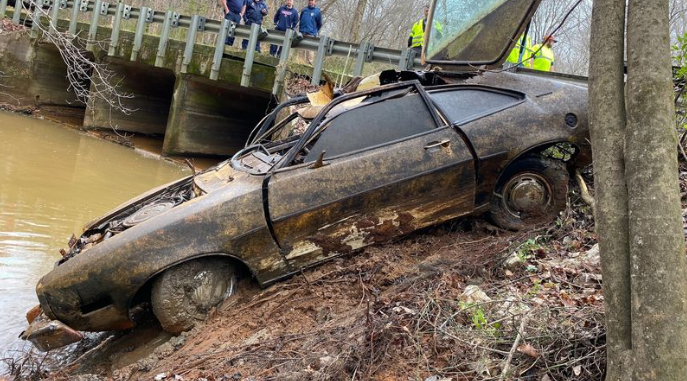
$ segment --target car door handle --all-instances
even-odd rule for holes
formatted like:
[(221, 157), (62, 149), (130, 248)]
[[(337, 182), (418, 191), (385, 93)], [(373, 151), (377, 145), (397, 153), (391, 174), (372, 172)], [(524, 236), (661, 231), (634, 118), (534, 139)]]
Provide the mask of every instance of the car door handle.
[(439, 147), (448, 147), (450, 144), (450, 139), (446, 139), (439, 141), (435, 141), (431, 142), (425, 146), (424, 147), (425, 151), (426, 150)]

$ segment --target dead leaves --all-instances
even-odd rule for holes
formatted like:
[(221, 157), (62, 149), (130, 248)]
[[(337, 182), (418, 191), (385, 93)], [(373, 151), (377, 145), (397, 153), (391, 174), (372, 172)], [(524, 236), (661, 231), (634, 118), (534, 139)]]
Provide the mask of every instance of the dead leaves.
[(539, 353), (538, 352), (531, 344), (527, 343), (517, 347), (517, 351), (535, 359), (539, 357)]

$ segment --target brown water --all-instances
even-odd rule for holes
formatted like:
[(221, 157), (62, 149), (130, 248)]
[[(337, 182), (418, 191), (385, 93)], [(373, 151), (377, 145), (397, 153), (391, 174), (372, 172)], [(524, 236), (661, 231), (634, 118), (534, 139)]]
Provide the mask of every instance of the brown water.
[(58, 250), (64, 246), (72, 233), (80, 233), (84, 224), (133, 197), (153, 187), (184, 176), (191, 171), (186, 168), (120, 145), (98, 139), (48, 121), (0, 112), (0, 315), (0, 354), (9, 348), (17, 347), (21, 342), (17, 337), (26, 325), (25, 312), (37, 303), (34, 288), (39, 278), (51, 269), (60, 257)]

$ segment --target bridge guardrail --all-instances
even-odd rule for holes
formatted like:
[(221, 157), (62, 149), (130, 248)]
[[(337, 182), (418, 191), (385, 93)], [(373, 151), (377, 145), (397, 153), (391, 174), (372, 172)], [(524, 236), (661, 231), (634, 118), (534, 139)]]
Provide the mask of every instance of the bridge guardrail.
[[(217, 35), (210, 78), (217, 81), (225, 47), (226, 36), (249, 39), (249, 47), (253, 47), (257, 41), (284, 47), (276, 71), (273, 93), (278, 95), (283, 86), (286, 73), (286, 64), (292, 49), (312, 51), (316, 52), (311, 79), (311, 84), (317, 84), (321, 81), (324, 61), (327, 56), (356, 56), (356, 61), (352, 74), (356, 76), (361, 75), (366, 62), (379, 62), (396, 65), (399, 70), (406, 70), (421, 66), (420, 60), (411, 49), (398, 50), (374, 46), (368, 40), (358, 44), (335, 40), (325, 35), (318, 37), (303, 37), (291, 30), (283, 31), (269, 30), (267, 35), (261, 35), (260, 25), (254, 24), (250, 27), (236, 24), (227, 20), (212, 20), (200, 15), (186, 16), (170, 10), (163, 12), (147, 7), (135, 8), (120, 1), (111, 3), (100, 0), (31, 0), (35, 7), (26, 7), (23, 1), (16, 0), (11, 21), (15, 24), (20, 24), (22, 11), (26, 13), (25, 18), (36, 19), (49, 15), (51, 25), (56, 28), (60, 9), (72, 9), (67, 32), (76, 34), (79, 13), (91, 13), (86, 49), (91, 50), (95, 41), (97, 29), (101, 18), (112, 17), (112, 31), (109, 43), (108, 55), (114, 55), (119, 43), (119, 36), (122, 20), (137, 19), (133, 50), (130, 59), (135, 62), (141, 46), (146, 24), (157, 23), (162, 24), (155, 66), (162, 66), (171, 29), (180, 27), (188, 29), (180, 72), (185, 73), (191, 60), (198, 33), (210, 32)], [(254, 58), (254, 49), (247, 49), (240, 86), (248, 87)], [(7, 15), (8, 0), (0, 0), (0, 19)], [(37, 24), (32, 27), (34, 37), (37, 33)]]

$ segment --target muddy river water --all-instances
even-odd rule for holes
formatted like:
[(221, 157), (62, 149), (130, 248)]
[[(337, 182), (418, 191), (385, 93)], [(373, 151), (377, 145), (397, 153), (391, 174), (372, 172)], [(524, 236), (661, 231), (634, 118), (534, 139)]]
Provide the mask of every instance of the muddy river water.
[(18, 115), (0, 112), (0, 355), (8, 349), (19, 347), (22, 343), (17, 337), (26, 325), (25, 312), (37, 303), (34, 289), (39, 278), (53, 267), (60, 256), (59, 249), (65, 246), (72, 233), (79, 233), (85, 223), (144, 191), (189, 174), (189, 169), (136, 150), (98, 139), (52, 122)]

